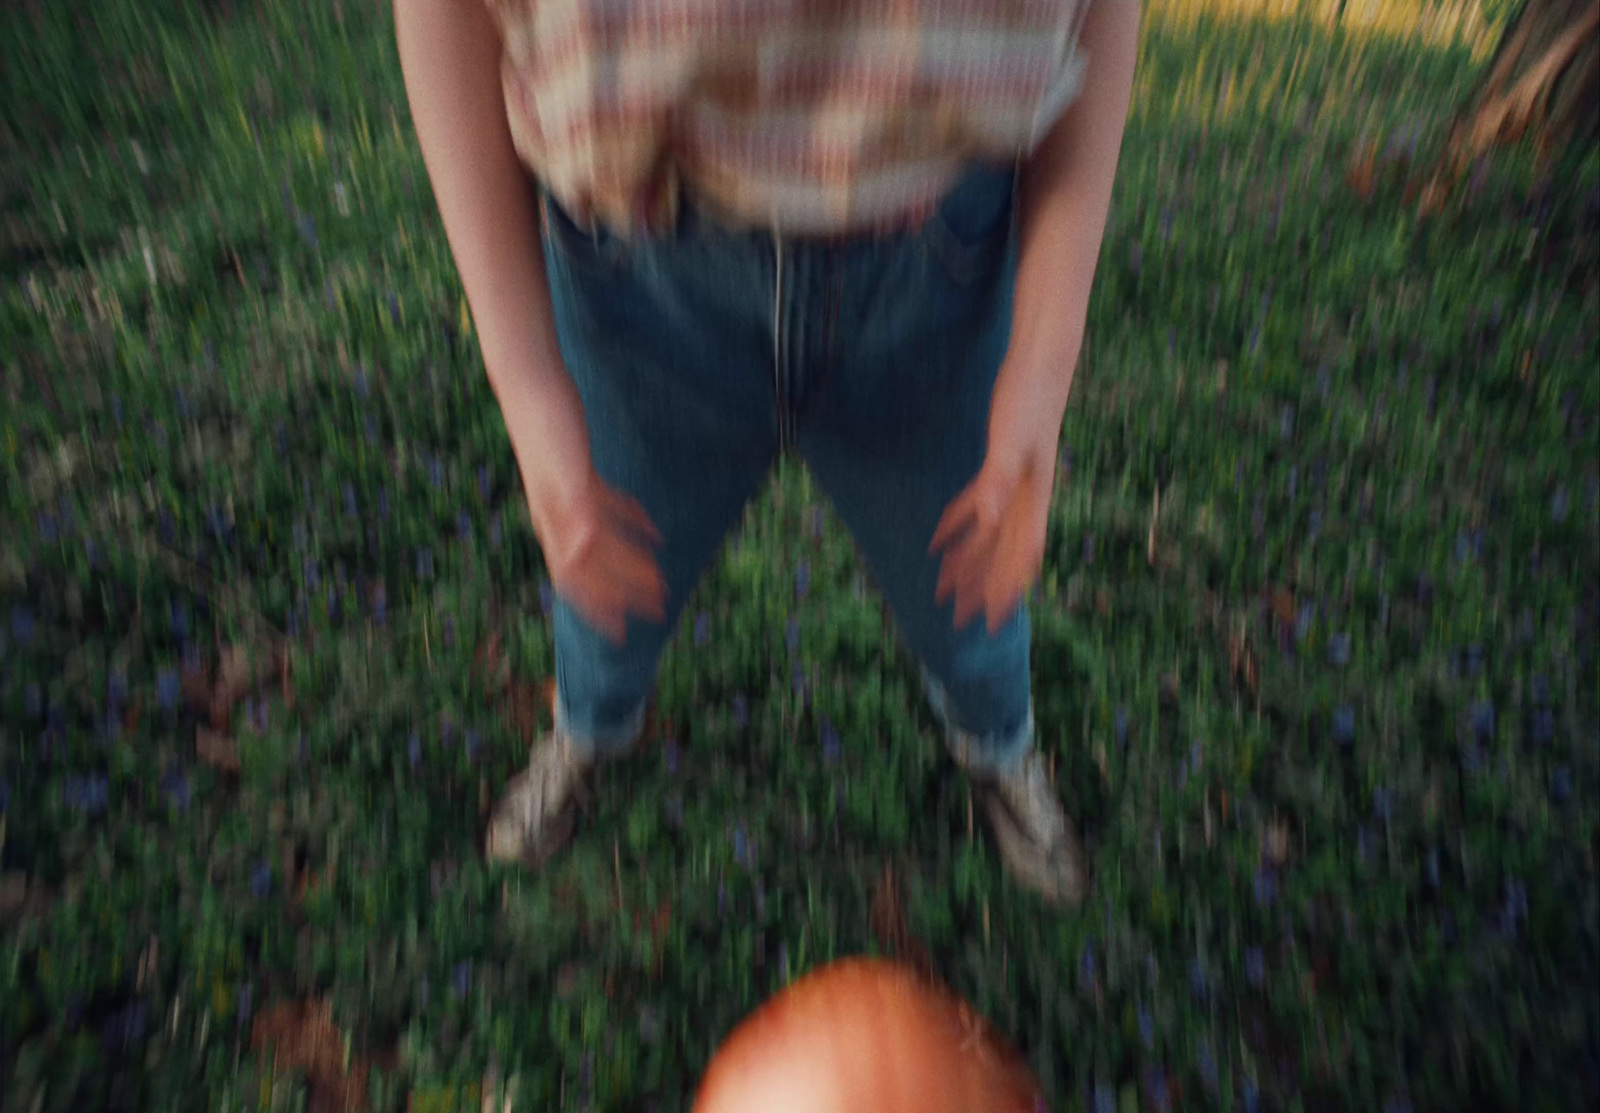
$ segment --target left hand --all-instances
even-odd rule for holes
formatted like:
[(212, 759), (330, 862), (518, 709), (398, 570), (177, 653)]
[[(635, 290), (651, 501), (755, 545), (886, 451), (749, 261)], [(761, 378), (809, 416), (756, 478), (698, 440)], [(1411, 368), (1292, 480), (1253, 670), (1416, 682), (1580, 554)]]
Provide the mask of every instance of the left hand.
[(1038, 578), (1043, 562), (1064, 404), (1053, 404), (1041, 386), (1047, 379), (1008, 365), (1001, 370), (992, 398), (987, 453), (979, 472), (943, 513), (929, 547), (930, 553), (943, 553), (935, 600), (941, 605), (955, 597), (954, 624), (959, 630), (982, 612), (991, 637), (1008, 621)]

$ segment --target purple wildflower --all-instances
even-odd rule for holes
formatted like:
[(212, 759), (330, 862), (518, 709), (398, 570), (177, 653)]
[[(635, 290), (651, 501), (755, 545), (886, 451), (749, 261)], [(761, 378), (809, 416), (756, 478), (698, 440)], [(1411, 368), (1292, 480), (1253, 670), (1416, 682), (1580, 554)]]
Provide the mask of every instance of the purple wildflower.
[(736, 694), (732, 699), (731, 707), (733, 720), (736, 727), (743, 729), (748, 723), (748, 715), (749, 711), (747, 698), (742, 694)]
[(465, 732), (464, 741), (464, 746), (469, 763), (476, 764), (481, 749), (482, 737), (480, 732), (474, 729), (470, 729)]
[(1164, 1070), (1158, 1066), (1147, 1068), (1145, 1079), (1146, 1089), (1152, 1107), (1158, 1111), (1164, 1111), (1170, 1108), (1170, 1101), (1167, 1081)]
[(693, 632), (694, 646), (703, 647), (707, 645), (710, 639), (709, 624), (709, 617), (706, 612), (702, 610), (695, 616)]
[(842, 741), (840, 733), (829, 720), (824, 719), (822, 726), (822, 748), (824, 763), (830, 766), (838, 765), (842, 755)]
[(1487, 700), (1477, 700), (1470, 706), (1469, 713), (1471, 727), (1474, 734), (1480, 741), (1489, 741), (1493, 736), (1495, 729), (1495, 709), (1493, 703)]
[(1126, 709), (1119, 707), (1114, 711), (1113, 722), (1115, 739), (1121, 745), (1126, 745), (1128, 741), (1129, 718)]
[(1153, 1049), (1155, 1041), (1155, 1036), (1153, 1018), (1147, 1007), (1142, 1003), (1137, 1006), (1137, 1024), (1141, 1041), (1147, 1050)]
[(808, 595), (810, 583), (809, 566), (807, 561), (801, 560), (797, 568), (795, 579), (797, 597), (802, 600)]
[(668, 775), (674, 775), (678, 772), (680, 765), (680, 748), (678, 743), (675, 739), (669, 738), (664, 740), (662, 749), (664, 766)]
[(270, 866), (265, 859), (260, 859), (255, 864), (252, 870), (250, 880), (250, 888), (253, 895), (256, 899), (264, 899), (270, 894), (272, 885), (272, 876)]
[(1209, 1090), (1215, 1091), (1219, 1085), (1219, 1076), (1213, 1050), (1209, 1039), (1202, 1038), (1199, 1043), (1197, 1054), (1198, 1065), (1203, 1082)]
[(420, 734), (414, 730), (408, 738), (407, 747), (408, 762), (412, 769), (416, 769), (421, 762), (422, 754)]
[(1315, 617), (1315, 603), (1307, 602), (1301, 605), (1296, 614), (1294, 636), (1296, 642), (1302, 642), (1308, 637)]
[(170, 667), (163, 667), (157, 673), (157, 694), (160, 707), (164, 710), (170, 712), (176, 709), (180, 693), (180, 683), (177, 671)]
[(1356, 833), (1357, 853), (1361, 861), (1365, 863), (1372, 861), (1375, 854), (1375, 838), (1367, 825), (1363, 824), (1358, 826)]
[(91, 817), (99, 814), (107, 808), (109, 801), (109, 784), (107, 776), (103, 774), (91, 774), (81, 777), (69, 777), (63, 787), (63, 792), (68, 806)]
[(1351, 641), (1349, 633), (1343, 632), (1337, 632), (1330, 637), (1328, 645), (1328, 657), (1329, 663), (1338, 668), (1343, 668), (1349, 664), (1351, 656)]
[(785, 632), (786, 644), (790, 652), (794, 652), (798, 650), (800, 639), (800, 628), (797, 618), (791, 617), (787, 620)]
[(1570, 496), (1565, 486), (1557, 488), (1551, 497), (1550, 512), (1552, 521), (1558, 524), (1563, 523), (1567, 520), (1570, 504)]
[(1565, 764), (1556, 766), (1551, 772), (1550, 783), (1550, 795), (1553, 801), (1563, 804), (1569, 802), (1573, 794), (1571, 767)]
[(452, 970), (452, 993), (458, 999), (463, 998), (467, 995), (471, 987), (472, 965), (470, 961), (464, 960), (455, 964)]
[(162, 794), (170, 805), (182, 812), (186, 811), (190, 800), (190, 787), (186, 776), (178, 769), (169, 769), (163, 776), (161, 783)]
[(1348, 704), (1342, 704), (1334, 709), (1332, 717), (1332, 735), (1335, 742), (1342, 746), (1348, 746), (1352, 744), (1355, 738), (1356, 725), (1354, 708)]
[(1253, 893), (1256, 904), (1260, 907), (1267, 907), (1275, 901), (1277, 894), (1277, 881), (1275, 873), (1271, 868), (1263, 867), (1257, 870), (1253, 882)]

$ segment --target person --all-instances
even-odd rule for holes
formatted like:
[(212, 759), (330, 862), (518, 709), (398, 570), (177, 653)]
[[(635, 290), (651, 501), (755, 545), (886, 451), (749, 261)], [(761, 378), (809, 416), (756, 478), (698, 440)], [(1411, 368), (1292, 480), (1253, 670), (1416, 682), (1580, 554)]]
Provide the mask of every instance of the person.
[(1087, 886), (1083, 852), (1034, 739), (1027, 595), (1041, 571), (1062, 419), (1079, 351), (1132, 88), (1139, 14), (1135, 0), (394, 0), (398, 53), (416, 134), (554, 587), (555, 720), (492, 811), (483, 846), (489, 859), (540, 865), (570, 837), (573, 805), (595, 764), (627, 753), (641, 734), (662, 651), (685, 600), (781, 454), (798, 453), (847, 527), (888, 604), (1010, 876), (1049, 902), (1077, 903)]

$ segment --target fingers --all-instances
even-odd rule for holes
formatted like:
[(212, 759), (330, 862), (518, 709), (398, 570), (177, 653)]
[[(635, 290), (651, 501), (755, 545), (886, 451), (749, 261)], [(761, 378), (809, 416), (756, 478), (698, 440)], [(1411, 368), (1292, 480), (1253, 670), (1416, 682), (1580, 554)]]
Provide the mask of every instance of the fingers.
[(619, 646), (625, 643), (627, 620), (631, 616), (659, 624), (666, 623), (669, 591), (664, 575), (650, 550), (616, 530), (609, 530), (594, 540), (585, 554), (557, 584), (557, 589), (590, 626)]
[(947, 546), (953, 539), (971, 528), (975, 522), (976, 514), (972, 489), (970, 487), (955, 498), (941, 517), (928, 547), (928, 551), (930, 555), (938, 552)]
[(647, 554), (636, 550), (617, 554), (607, 581), (615, 585), (621, 607), (627, 612), (658, 623), (665, 623), (668, 591), (665, 579), (655, 561)]
[(1014, 614), (1038, 576), (1044, 556), (1048, 506), (1032, 507), (1025, 498), (1013, 498), (1003, 512), (986, 520), (984, 508), (986, 493), (978, 489), (956, 500), (945, 520), (953, 525), (936, 538), (944, 544), (944, 554), (935, 588), (936, 602), (941, 606), (954, 599), (953, 623), (960, 630), (982, 613), (992, 637)]
[(618, 522), (628, 529), (642, 536), (656, 546), (663, 544), (663, 536), (641, 504), (634, 497), (614, 488), (608, 488), (606, 495), (608, 509)]
[(993, 531), (982, 531), (974, 529), (961, 536), (945, 553), (936, 586), (936, 602), (942, 605), (953, 596), (969, 596), (976, 586), (982, 582), (985, 566), (990, 562), (998, 540)]

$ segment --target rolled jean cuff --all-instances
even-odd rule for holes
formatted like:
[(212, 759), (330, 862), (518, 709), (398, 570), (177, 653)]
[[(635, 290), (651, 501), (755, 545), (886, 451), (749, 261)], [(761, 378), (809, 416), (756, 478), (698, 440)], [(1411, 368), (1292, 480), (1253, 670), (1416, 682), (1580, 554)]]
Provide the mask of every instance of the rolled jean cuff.
[(644, 701), (617, 727), (597, 727), (592, 724), (573, 725), (572, 715), (558, 689), (553, 710), (554, 730), (565, 739), (575, 757), (586, 765), (622, 756), (635, 746), (643, 732), (647, 711), (648, 700)]
[(980, 734), (962, 727), (956, 717), (946, 690), (924, 667), (921, 676), (930, 705), (945, 734), (946, 745), (956, 764), (973, 775), (1003, 776), (1016, 770), (1034, 746), (1035, 721), (1031, 699), (1023, 723), (1015, 730)]

